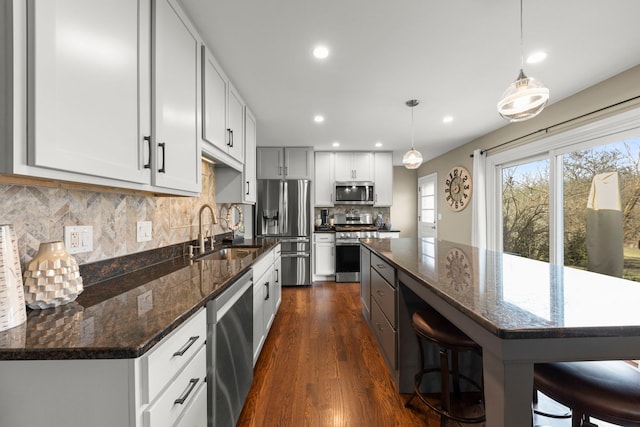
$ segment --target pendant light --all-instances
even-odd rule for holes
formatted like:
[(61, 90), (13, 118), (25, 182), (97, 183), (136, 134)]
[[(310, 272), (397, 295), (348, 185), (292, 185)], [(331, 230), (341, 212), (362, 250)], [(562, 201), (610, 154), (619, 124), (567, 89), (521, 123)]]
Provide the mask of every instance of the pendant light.
[(423, 160), (421, 153), (414, 149), (414, 107), (419, 104), (419, 100), (413, 99), (406, 101), (406, 105), (410, 107), (412, 112), (411, 117), (412, 126), (411, 143), (411, 149), (403, 155), (403, 165), (408, 169), (416, 169), (422, 164)]
[(545, 107), (549, 98), (549, 89), (544, 86), (539, 80), (526, 76), (523, 70), (523, 9), (522, 4), (523, 0), (520, 0), (520, 34), (521, 66), (519, 74), (515, 82), (511, 83), (498, 103), (497, 108), (500, 115), (511, 122), (518, 122), (530, 119), (538, 115)]

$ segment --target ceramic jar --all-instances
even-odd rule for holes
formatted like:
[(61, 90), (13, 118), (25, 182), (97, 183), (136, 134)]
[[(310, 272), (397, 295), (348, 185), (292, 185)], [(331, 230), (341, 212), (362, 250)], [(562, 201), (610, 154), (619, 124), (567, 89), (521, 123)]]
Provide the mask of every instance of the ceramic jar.
[(83, 283), (79, 271), (79, 267), (74, 257), (67, 253), (63, 241), (40, 243), (38, 254), (29, 262), (24, 274), (24, 295), (27, 306), (34, 309), (42, 309), (54, 307), (74, 301), (83, 290)]

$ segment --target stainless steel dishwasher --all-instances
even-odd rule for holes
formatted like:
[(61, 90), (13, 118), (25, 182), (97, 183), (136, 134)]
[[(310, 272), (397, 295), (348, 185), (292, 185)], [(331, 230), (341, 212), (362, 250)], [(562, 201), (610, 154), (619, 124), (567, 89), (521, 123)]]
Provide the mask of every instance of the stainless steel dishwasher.
[(242, 409), (253, 379), (253, 288), (252, 274), (250, 270), (216, 298), (207, 304), (207, 377), (209, 398), (208, 413), (208, 426), (213, 427), (231, 427), (235, 426)]

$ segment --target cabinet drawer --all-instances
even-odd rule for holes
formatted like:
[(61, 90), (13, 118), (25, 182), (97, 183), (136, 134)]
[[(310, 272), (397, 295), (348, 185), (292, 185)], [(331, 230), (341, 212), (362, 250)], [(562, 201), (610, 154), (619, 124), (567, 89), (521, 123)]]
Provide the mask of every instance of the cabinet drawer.
[(390, 325), (377, 302), (373, 301), (371, 305), (371, 315), (373, 332), (377, 339), (383, 354), (391, 370), (397, 370), (397, 331)]
[(333, 233), (315, 233), (314, 236), (314, 242), (318, 243), (322, 242), (327, 243), (331, 243), (335, 242), (335, 234)]
[(205, 342), (206, 336), (206, 310), (202, 310), (166, 337), (142, 358), (142, 378), (147, 387), (143, 387), (142, 398), (143, 403), (150, 403), (171, 380), (189, 361)]
[(176, 427), (207, 427), (207, 384), (203, 381), (194, 391), (194, 396), (192, 400), (185, 408), (182, 414), (175, 424)]
[[(167, 388), (144, 413), (144, 427), (151, 427), (173, 425), (176, 421), (191, 405), (199, 395), (203, 384), (206, 396), (206, 386), (204, 383), (206, 376), (206, 347), (201, 343), (198, 347), (198, 351), (194, 358), (190, 361), (182, 372), (171, 382)], [(206, 418), (206, 405), (204, 405), (204, 415)]]
[(252, 269), (254, 282), (259, 278), (264, 275), (264, 274), (274, 262), (274, 252), (275, 251), (271, 250), (265, 254), (251, 266)]
[(396, 289), (389, 285), (387, 282), (376, 270), (372, 269), (371, 272), (371, 292), (372, 296), (376, 301), (392, 326), (396, 328)]
[(396, 287), (395, 280), (395, 268), (393, 267), (374, 253), (371, 253), (371, 267), (378, 271), (380, 274), (391, 286)]

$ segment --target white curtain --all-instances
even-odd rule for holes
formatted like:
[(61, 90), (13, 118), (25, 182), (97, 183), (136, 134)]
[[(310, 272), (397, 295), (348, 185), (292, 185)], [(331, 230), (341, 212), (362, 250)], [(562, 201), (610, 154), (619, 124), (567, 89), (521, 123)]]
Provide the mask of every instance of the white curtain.
[(486, 189), (486, 156), (482, 153), (480, 149), (476, 149), (473, 154), (473, 186), (472, 209), (472, 246), (485, 249), (487, 245), (487, 212)]

